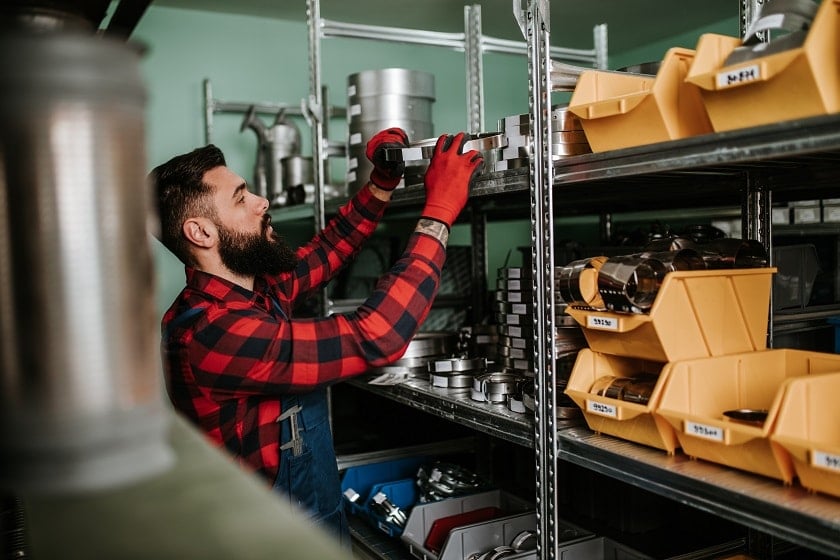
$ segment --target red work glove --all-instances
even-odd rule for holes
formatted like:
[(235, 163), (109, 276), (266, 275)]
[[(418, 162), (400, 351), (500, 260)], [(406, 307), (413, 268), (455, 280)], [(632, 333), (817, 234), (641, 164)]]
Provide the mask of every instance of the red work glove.
[(394, 127), (379, 132), (370, 139), (366, 145), (366, 156), (374, 164), (374, 169), (370, 175), (370, 180), (373, 184), (381, 189), (390, 191), (396, 188), (400, 181), (405, 169), (405, 164), (401, 161), (385, 161), (385, 150), (391, 148), (403, 148), (408, 147), (408, 135), (403, 129)]
[(421, 216), (441, 222), (450, 227), (466, 204), (470, 185), (483, 159), (478, 151), (472, 150), (462, 154), (463, 145), (466, 140), (464, 133), (453, 135), (443, 135), (438, 138), (435, 149), (424, 179), (426, 194), (426, 203)]

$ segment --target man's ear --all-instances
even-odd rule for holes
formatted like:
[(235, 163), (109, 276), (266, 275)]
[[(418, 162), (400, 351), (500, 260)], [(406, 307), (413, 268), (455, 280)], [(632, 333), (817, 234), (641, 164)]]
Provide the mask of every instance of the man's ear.
[(218, 238), (218, 233), (214, 224), (209, 220), (205, 218), (192, 218), (185, 221), (183, 225), (182, 230), (186, 238), (192, 243), (200, 247), (208, 248), (213, 246)]

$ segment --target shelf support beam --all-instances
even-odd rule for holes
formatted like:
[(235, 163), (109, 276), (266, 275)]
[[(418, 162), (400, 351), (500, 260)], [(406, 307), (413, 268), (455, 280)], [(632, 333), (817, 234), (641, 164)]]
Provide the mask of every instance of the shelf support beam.
[(538, 556), (545, 560), (557, 558), (559, 532), (556, 492), (558, 453), (556, 414), (557, 401), (554, 340), (555, 324), (555, 306), (553, 272), (553, 197), (554, 169), (552, 164), (550, 74), (551, 60), (549, 50), (549, 4), (547, 0), (528, 0), (524, 24), (528, 50), (529, 80), (529, 109), (533, 146), (529, 168), (530, 182), (532, 235), (533, 314), (534, 322), (536, 427), (535, 434), (538, 537)]

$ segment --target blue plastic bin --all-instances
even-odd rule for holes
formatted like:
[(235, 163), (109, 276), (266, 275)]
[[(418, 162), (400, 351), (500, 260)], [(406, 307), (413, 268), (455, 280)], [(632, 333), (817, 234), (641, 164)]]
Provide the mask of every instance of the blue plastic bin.
[(392, 503), (404, 510), (407, 515), (418, 498), (418, 490), (416, 486), (416, 475), (420, 466), (431, 461), (425, 456), (390, 460), (347, 468), (342, 478), (341, 489), (342, 493), (351, 488), (361, 496), (356, 502), (351, 502), (344, 496), (344, 504), (348, 514), (357, 515), (369, 521), (376, 527), (392, 536), (401, 534), (402, 529), (384, 521), (370, 510), (368, 506), (372, 497), (380, 491), (384, 492)]

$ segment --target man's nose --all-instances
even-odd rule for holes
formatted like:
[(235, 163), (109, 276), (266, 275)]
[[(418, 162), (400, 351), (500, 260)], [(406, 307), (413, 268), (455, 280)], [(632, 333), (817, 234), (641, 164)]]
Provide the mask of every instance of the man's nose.
[(256, 209), (257, 213), (261, 215), (267, 213), (269, 206), (269, 202), (267, 198), (257, 195), (257, 200)]

